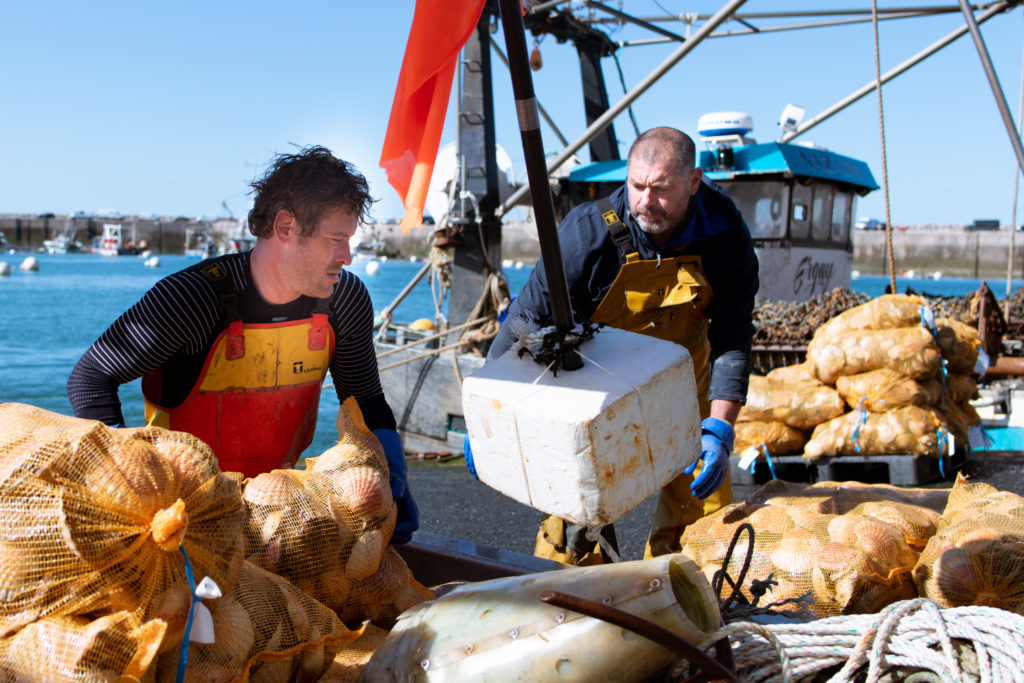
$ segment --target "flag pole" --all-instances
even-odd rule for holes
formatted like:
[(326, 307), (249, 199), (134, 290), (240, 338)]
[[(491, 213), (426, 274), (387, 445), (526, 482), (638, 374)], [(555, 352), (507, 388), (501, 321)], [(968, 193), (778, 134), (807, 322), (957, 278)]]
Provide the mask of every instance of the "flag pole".
[[(541, 251), (541, 256), (547, 278), (552, 313), (557, 333), (560, 339), (573, 328), (574, 322), (562, 260), (540, 128), (538, 108), (530, 70), (520, 0), (500, 0), (500, 12), (524, 153), (528, 179)], [(568, 370), (576, 369), (582, 365), (577, 354), (574, 359), (564, 358), (563, 367)]]

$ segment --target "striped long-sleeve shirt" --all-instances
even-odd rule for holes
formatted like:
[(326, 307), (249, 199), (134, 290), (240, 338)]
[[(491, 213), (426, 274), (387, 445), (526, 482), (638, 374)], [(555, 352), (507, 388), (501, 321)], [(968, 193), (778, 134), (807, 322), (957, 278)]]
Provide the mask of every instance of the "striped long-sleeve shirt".
[[(116, 320), (83, 355), (69, 376), (66, 389), (75, 415), (112, 425), (124, 423), (117, 387), (145, 375), (157, 367), (161, 368), (162, 396), (152, 398), (168, 409), (180, 405), (194, 386), (215, 339), (226, 326), (226, 317), (217, 289), (198, 264), (160, 280), (143, 297)], [(330, 373), (340, 402), (352, 395), (356, 398), (369, 428), (395, 428), (394, 416), (382, 393), (373, 343), (373, 307), (364, 283), (344, 269), (329, 302), (329, 318), (335, 334), (335, 349), (330, 364)], [(214, 259), (225, 268), (238, 294), (244, 323), (268, 323), (309, 318), (317, 300), (304, 296), (283, 305), (268, 304), (261, 298), (253, 282), (250, 267), (250, 254), (231, 254)]]

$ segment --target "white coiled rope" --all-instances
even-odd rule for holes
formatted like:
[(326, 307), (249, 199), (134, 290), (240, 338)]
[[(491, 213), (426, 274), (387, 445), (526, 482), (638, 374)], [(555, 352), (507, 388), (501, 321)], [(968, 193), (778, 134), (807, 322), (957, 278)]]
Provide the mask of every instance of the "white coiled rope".
[[(770, 683), (808, 680), (825, 669), (842, 668), (827, 681), (831, 683), (851, 683), (855, 680), (874, 683), (892, 667), (905, 667), (933, 673), (943, 681), (991, 683), (1024, 682), (1024, 616), (992, 607), (940, 608), (929, 600), (919, 598), (894, 603), (878, 614), (840, 616), (803, 623), (766, 624), (737, 622), (726, 625), (713, 638), (728, 636), (732, 644), (736, 667), (743, 681)], [(973, 651), (976, 662), (964, 668), (964, 658), (958, 658), (957, 651), (965, 646)]]

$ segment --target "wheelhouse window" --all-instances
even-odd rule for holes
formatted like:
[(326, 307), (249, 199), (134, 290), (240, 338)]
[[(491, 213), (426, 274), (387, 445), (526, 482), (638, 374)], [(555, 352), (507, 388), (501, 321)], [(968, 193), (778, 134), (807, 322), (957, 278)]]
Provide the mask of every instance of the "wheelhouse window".
[(827, 242), (830, 236), (834, 187), (818, 184), (813, 187), (812, 217), (811, 224), (811, 239), (817, 242)]
[(789, 202), (789, 187), (781, 180), (763, 181), (725, 182), (721, 183), (739, 210), (750, 231), (752, 237), (756, 239), (783, 239), (786, 234), (786, 221)]
[(834, 243), (843, 244), (847, 242), (850, 228), (852, 197), (850, 193), (846, 191), (836, 191), (834, 197), (832, 212), (831, 239)]
[(792, 204), (790, 226), (790, 238), (797, 240), (807, 240), (810, 234), (811, 218), (810, 211), (812, 199), (812, 190), (808, 185), (795, 184), (792, 191)]

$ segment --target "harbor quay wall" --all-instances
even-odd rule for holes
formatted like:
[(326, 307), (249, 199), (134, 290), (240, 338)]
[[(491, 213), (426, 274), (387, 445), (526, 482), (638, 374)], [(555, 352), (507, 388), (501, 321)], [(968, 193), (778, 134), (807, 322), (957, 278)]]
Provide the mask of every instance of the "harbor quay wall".
[(88, 250), (94, 238), (102, 236), (104, 224), (118, 224), (123, 226), (124, 240), (129, 238), (128, 228), (134, 227), (139, 244), (156, 253), (183, 253), (187, 231), (211, 231), (217, 243), (227, 243), (238, 229), (239, 221), (232, 219), (201, 219), (181, 217), (153, 217), (46, 214), (0, 214), (0, 232), (12, 247), (34, 251), (44, 249), (43, 243), (62, 234), (70, 234)]
[[(913, 270), (920, 274), (939, 272), (946, 276), (982, 278), (1006, 275), (1012, 239), (1013, 253), (1013, 277), (1024, 277), (1024, 233), (1015, 233), (1008, 229), (969, 231), (960, 226), (898, 228), (892, 231), (893, 258), (897, 272)], [(888, 273), (886, 235), (884, 230), (868, 231), (858, 230), (853, 233), (854, 255), (854, 268), (865, 274), (879, 275)]]

